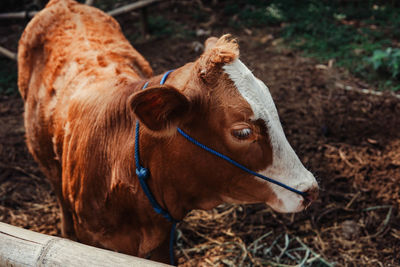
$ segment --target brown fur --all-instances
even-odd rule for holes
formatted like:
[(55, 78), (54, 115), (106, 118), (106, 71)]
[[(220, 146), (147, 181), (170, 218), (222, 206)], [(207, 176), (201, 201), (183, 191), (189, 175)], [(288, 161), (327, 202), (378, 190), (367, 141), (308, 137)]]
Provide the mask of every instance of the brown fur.
[[(171, 225), (154, 211), (139, 185), (134, 166), (134, 126), (137, 117), (142, 122), (140, 151), (142, 164), (150, 170), (151, 176), (148, 183), (157, 201), (176, 219), (182, 219), (191, 209), (210, 209), (226, 201), (241, 203), (274, 201), (275, 196), (268, 184), (245, 173), (238, 171), (235, 167), (192, 145), (175, 132), (177, 125), (197, 139), (254, 170), (265, 169), (272, 161), (272, 151), (262, 122), (250, 122), (252, 111), (248, 104), (240, 95), (231, 80), (222, 71), (222, 66), (239, 57), (237, 43), (224, 36), (217, 41), (210, 39), (205, 52), (196, 62), (187, 64), (172, 73), (164, 86), (159, 86), (161, 76), (151, 77), (152, 71), (147, 61), (124, 38), (116, 21), (97, 9), (79, 4), (71, 0), (52, 0), (28, 25), (20, 40), (18, 60), (19, 68), (19, 88), (25, 103), (25, 119), (27, 146), (52, 184), (59, 200), (62, 213), (62, 231), (64, 235), (85, 243), (143, 257), (152, 251), (154, 259), (165, 260), (165, 246)], [(235, 141), (230, 133), (231, 126), (239, 122), (248, 124), (255, 132), (250, 141)], [(146, 78), (150, 78), (149, 89), (141, 91)]]

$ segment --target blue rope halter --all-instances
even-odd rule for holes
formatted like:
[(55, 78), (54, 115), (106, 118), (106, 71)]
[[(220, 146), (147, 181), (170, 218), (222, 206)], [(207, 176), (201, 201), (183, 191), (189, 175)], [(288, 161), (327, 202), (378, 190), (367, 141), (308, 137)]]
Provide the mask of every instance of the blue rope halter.
[[(147, 184), (146, 180), (150, 175), (149, 170), (140, 164), (139, 141), (139, 134), (140, 126), (139, 121), (136, 122), (135, 139), (135, 155), (136, 173), (139, 179), (140, 184), (143, 190), (150, 202), (155, 212), (161, 215), (169, 221), (172, 222), (172, 226), (170, 234), (170, 241), (169, 245), (170, 261), (171, 265), (175, 265), (173, 249), (175, 235), (176, 225), (178, 221), (173, 218), (168, 211), (163, 209), (158, 203), (151, 192)], [(237, 162), (225, 155), (218, 152), (199, 142), (190, 136), (181, 129), (177, 128), (178, 133), (182, 135), (186, 139), (195, 145), (199, 147), (220, 158), (221, 158), (248, 173), (284, 188), (290, 191), (305, 197), (307, 193), (298, 190), (278, 181), (260, 174), (251, 170)], [(160, 82), (160, 86), (164, 84), (169, 75), (174, 70), (170, 70), (164, 74)], [(150, 82), (146, 82), (142, 89), (146, 89), (149, 83)]]
[[(168, 211), (163, 209), (159, 204), (151, 192), (146, 180), (149, 178), (150, 174), (149, 170), (140, 164), (139, 140), (139, 136), (140, 124), (138, 120), (136, 123), (135, 136), (135, 140), (134, 153), (135, 157), (136, 173), (138, 177), (142, 189), (147, 197), (153, 208), (155, 212), (161, 215), (173, 224), (170, 233), (169, 251), (170, 257), (170, 264), (175, 265), (173, 246), (175, 237), (176, 225), (178, 221), (173, 218)], [(171, 70), (165, 73), (160, 82), (161, 85), (164, 84), (168, 76), (173, 70)], [(146, 82), (142, 89), (144, 89), (148, 86), (149, 82)]]
[[(140, 125), (139, 121), (136, 122), (135, 139), (135, 157), (136, 173), (139, 179), (140, 184), (143, 190), (150, 202), (153, 208), (156, 212), (157, 213), (161, 215), (169, 221), (174, 223), (175, 221), (169, 213), (169, 212), (163, 209), (158, 203), (151, 192), (147, 184), (146, 180), (149, 176), (149, 170), (141, 165), (140, 163), (139, 142), (139, 135)], [(147, 87), (149, 82), (146, 82), (142, 89), (144, 89)]]

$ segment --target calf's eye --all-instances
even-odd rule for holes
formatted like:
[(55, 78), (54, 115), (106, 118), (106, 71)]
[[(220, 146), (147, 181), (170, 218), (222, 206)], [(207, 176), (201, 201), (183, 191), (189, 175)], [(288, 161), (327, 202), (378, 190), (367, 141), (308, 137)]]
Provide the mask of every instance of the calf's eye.
[(249, 138), (252, 134), (252, 129), (248, 128), (242, 128), (240, 129), (233, 129), (232, 131), (232, 135), (236, 138), (240, 140), (244, 140)]

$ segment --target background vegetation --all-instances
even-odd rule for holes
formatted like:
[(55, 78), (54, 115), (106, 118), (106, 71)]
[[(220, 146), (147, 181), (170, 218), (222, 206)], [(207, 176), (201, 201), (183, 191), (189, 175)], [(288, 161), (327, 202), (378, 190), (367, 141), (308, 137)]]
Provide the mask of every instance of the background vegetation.
[[(335, 0), (331, 1), (311, 0), (300, 1), (294, 0), (271, 0), (267, 1), (249, 0), (222, 0), (218, 1), (203, 1), (205, 6), (213, 2), (213, 12), (222, 13), (223, 18), (229, 17), (228, 21), (222, 20), (218, 22), (219, 26), (226, 24), (240, 30), (247, 28), (278, 28), (278, 35), (283, 39), (285, 44), (293, 49), (300, 51), (306, 56), (314, 57), (323, 62), (334, 60), (338, 66), (346, 68), (352, 73), (365, 80), (377, 88), (395, 91), (400, 90), (400, 6), (398, 1), (383, 1)], [(149, 14), (149, 27), (151, 34), (157, 37), (173, 36), (182, 38), (192, 38), (197, 36), (181, 22), (167, 18), (162, 14)], [(1, 58), (2, 63), (10, 66), (0, 72), (0, 93), (10, 93), (15, 91), (15, 65), (4, 62)], [(22, 0), (15, 1), (7, 0), (0, 3), (0, 11), (18, 11), (32, 8), (32, 1)], [(95, 5), (105, 11), (128, 2), (127, 0), (95, 0)], [(189, 14), (193, 20), (201, 22), (207, 19), (209, 15), (204, 9), (199, 9)], [(140, 34), (134, 34), (127, 37), (134, 42), (140, 38)], [(38, 9), (42, 7), (46, 1), (36, 1)]]
[(232, 16), (237, 15), (239, 18), (230, 22), (237, 27), (260, 27), (277, 26), (281, 28), (280, 34), (289, 46), (304, 53), (304, 55), (314, 57), (322, 61), (334, 59), (339, 66), (343, 66), (353, 73), (374, 84), (380, 89), (399, 90), (400, 86), (399, 80), (400, 76), (400, 12), (399, 3), (395, 1), (330, 1), (310, 0), (304, 1), (288, 0), (252, 1), (232, 1), (226, 4), (224, 12)]
[[(400, 1), (339, 0), (271, 0), (265, 1), (241, 0), (166, 0), (148, 8), (149, 35), (141, 35), (139, 11), (130, 12), (116, 17), (125, 35), (150, 63), (156, 74), (180, 66), (199, 57), (205, 39), (211, 35), (217, 36), (229, 32), (239, 39), (242, 59), (256, 76), (267, 83), (279, 111), (281, 122), (290, 143), (302, 161), (318, 178), (321, 188), (320, 198), (304, 212), (296, 214), (277, 214), (264, 205), (224, 205), (210, 211), (192, 211), (179, 226), (175, 248), (179, 262), (187, 266), (211, 265), (246, 266), (337, 266), (399, 266), (400, 260), (400, 152), (399, 27)], [(50, 186), (27, 151), (22, 117), (23, 109), (22, 99), (17, 95), (17, 70), (15, 61), (0, 57), (0, 183), (0, 220), (9, 223), (47, 234), (60, 235), (58, 205)], [(19, 37), (29, 20), (0, 21), (0, 45), (16, 52)], [(3, 0), (0, 4), (0, 13), (30, 9), (33, 1), (42, 9), (46, 0)], [(135, 0), (94, 0), (94, 5), (106, 12)], [(387, 90), (383, 92), (369, 91), (362, 88)]]

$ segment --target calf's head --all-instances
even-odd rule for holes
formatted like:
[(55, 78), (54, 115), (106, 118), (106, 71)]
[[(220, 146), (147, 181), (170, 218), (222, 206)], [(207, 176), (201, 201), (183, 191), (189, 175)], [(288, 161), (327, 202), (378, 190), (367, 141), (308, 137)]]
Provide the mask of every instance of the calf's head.
[[(252, 73), (238, 58), (239, 52), (237, 44), (227, 36), (219, 38), (209, 38), (206, 42), (206, 50), (199, 59), (176, 70), (170, 76), (165, 85), (154, 84), (145, 90), (137, 93), (130, 98), (129, 103), (135, 113), (150, 135), (159, 140), (159, 148), (169, 155), (165, 158), (167, 167), (162, 168), (163, 162), (150, 171), (156, 176), (161, 172), (173, 174), (168, 179), (180, 192), (170, 193), (182, 195), (176, 199), (190, 199), (194, 206), (190, 208), (210, 208), (222, 202), (235, 203), (248, 203), (265, 202), (275, 210), (281, 212), (297, 212), (302, 210), (317, 196), (318, 186), (313, 175), (304, 167), (286, 139), (273, 101), (269, 91), (263, 82), (255, 77)], [(300, 191), (308, 192), (306, 199), (301, 196), (245, 172), (225, 161), (214, 156), (190, 143), (177, 133), (178, 126), (197, 140), (251, 169), (288, 185)]]

